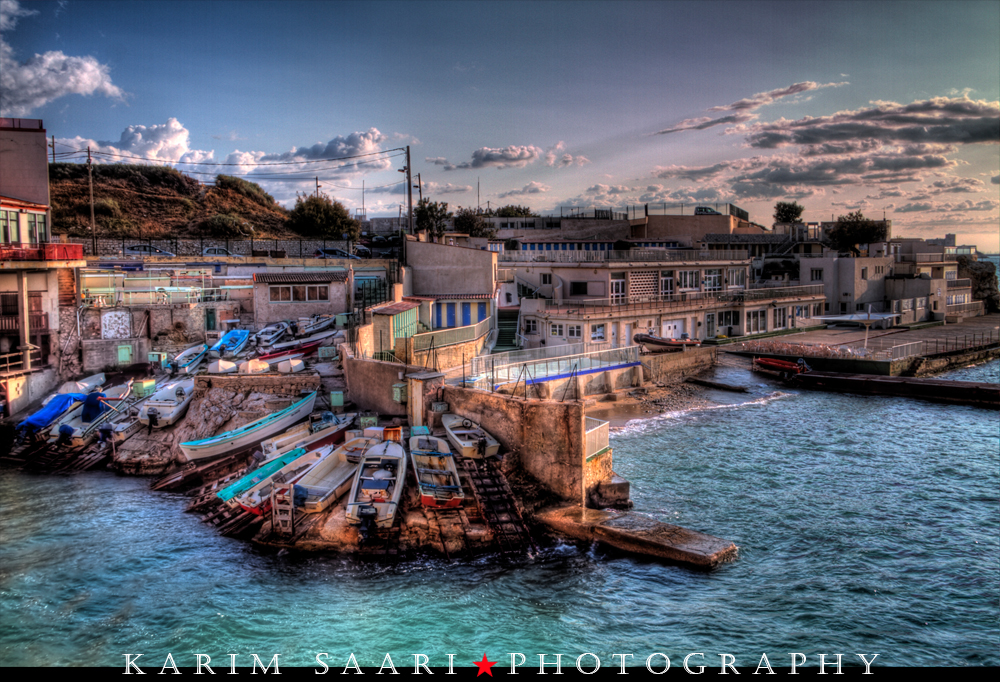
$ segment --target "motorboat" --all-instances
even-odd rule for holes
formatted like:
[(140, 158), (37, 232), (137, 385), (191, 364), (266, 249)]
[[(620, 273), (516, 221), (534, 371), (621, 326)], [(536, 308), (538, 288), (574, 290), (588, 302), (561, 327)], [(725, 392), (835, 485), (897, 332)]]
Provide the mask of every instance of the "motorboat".
[(793, 362), (785, 360), (769, 358), (753, 358), (752, 369), (780, 378), (785, 379), (795, 375), (809, 371), (809, 368), (803, 359), (798, 362)]
[(411, 437), (409, 442), (411, 463), (415, 472), (420, 492), (421, 505), (431, 508), (448, 508), (461, 506), (464, 500), (464, 493), (454, 457), (446, 440), (428, 435), (417, 435)]
[(23, 436), (29, 436), (43, 431), (55, 421), (60, 420), (77, 407), (81, 407), (87, 396), (83, 393), (69, 392), (60, 392), (49, 397), (41, 409), (37, 411), (19, 423), (15, 429)]
[(688, 347), (696, 347), (701, 345), (701, 340), (685, 338), (688, 335), (684, 334), (680, 339), (665, 338), (647, 334), (636, 334), (632, 337), (634, 343), (641, 346), (648, 352), (656, 353), (659, 352), (673, 352), (682, 351)]
[(237, 364), (234, 362), (222, 359), (217, 359), (208, 364), (207, 372), (211, 374), (221, 374), (236, 373), (238, 368)]
[(289, 464), (308, 453), (307, 448), (295, 448), (269, 461), (220, 490), (215, 495), (228, 506), (235, 508), (241, 506), (234, 499), (250, 490), (255, 486), (270, 479), (276, 473)]
[[(87, 395), (80, 407), (73, 410), (63, 419), (53, 426), (49, 433), (50, 443), (81, 447), (91, 442), (97, 435), (97, 428), (113, 414), (127, 414), (127, 401), (132, 391), (133, 381), (129, 380), (124, 384), (116, 385), (104, 392), (94, 390)], [(112, 401), (118, 405), (111, 405)]]
[(236, 429), (208, 438), (182, 443), (179, 446), (184, 455), (191, 461), (225, 455), (246, 449), (306, 418), (313, 410), (317, 394), (313, 392), (285, 409), (249, 423)]
[(341, 446), (310, 468), (295, 484), (295, 493), (303, 489), (306, 495), (302, 510), (307, 513), (317, 513), (326, 509), (350, 489), (359, 465), (357, 461), (349, 460), (346, 446)]
[(146, 400), (139, 411), (138, 420), (144, 425), (152, 424), (153, 428), (161, 428), (175, 423), (186, 413), (194, 394), (194, 378), (183, 378), (167, 382)]
[(207, 344), (199, 344), (183, 351), (176, 356), (170, 363), (173, 371), (184, 374), (194, 374), (205, 358), (208, 352), (209, 348)]
[(269, 477), (259, 482), (251, 488), (230, 501), (230, 506), (234, 502), (247, 511), (257, 515), (266, 514), (271, 508), (271, 488), (274, 483), (283, 483), (296, 484), (304, 474), (314, 467), (323, 463), (335, 448), (331, 444), (307, 452), (277, 470)]
[(239, 329), (233, 329), (228, 332), (214, 345), (209, 350), (209, 356), (215, 358), (223, 358), (234, 357), (240, 353), (245, 347), (250, 337), (250, 331)]
[[(479, 424), (455, 414), (444, 414), (442, 418), (442, 424), (445, 428), (448, 440), (455, 448), (455, 452), (465, 457), (476, 459), (497, 455), (500, 443), (487, 432), (481, 428)], [(480, 443), (481, 439), (486, 441), (481, 447)]]
[(304, 325), (301, 321), (294, 336), (301, 337), (310, 336), (327, 329), (336, 322), (336, 316), (331, 314), (320, 314), (312, 316)]
[(261, 452), (266, 461), (298, 447), (314, 448), (329, 444), (337, 445), (343, 442), (346, 432), (353, 423), (357, 413), (350, 413), (339, 415), (326, 412), (315, 421), (299, 424), (274, 437), (260, 442)]
[(353, 525), (358, 525), (362, 539), (366, 540), (373, 529), (391, 527), (400, 501), (405, 481), (406, 467), (406, 457), (401, 444), (391, 441), (383, 441), (368, 449), (362, 458), (353, 481), (346, 512), (347, 520)]
[(285, 321), (281, 321), (269, 325), (258, 332), (255, 337), (257, 346), (263, 348), (270, 346), (291, 331), (291, 325)]

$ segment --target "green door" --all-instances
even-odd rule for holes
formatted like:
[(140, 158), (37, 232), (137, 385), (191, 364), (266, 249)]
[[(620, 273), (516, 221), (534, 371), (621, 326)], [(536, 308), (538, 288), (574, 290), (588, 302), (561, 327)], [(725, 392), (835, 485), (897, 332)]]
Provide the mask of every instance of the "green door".
[(208, 331), (216, 331), (216, 310), (208, 307), (205, 311), (206, 316), (205, 325), (205, 329)]
[(124, 345), (122, 346), (118, 346), (118, 365), (128, 365), (132, 364), (132, 347), (129, 345)]

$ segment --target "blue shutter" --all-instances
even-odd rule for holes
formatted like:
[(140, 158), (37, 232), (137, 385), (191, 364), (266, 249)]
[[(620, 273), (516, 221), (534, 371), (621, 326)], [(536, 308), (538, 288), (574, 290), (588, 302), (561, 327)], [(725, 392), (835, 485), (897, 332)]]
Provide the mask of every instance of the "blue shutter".
[(451, 328), (456, 326), (455, 303), (446, 303), (447, 309), (447, 326)]
[(462, 309), (462, 326), (468, 326), (472, 324), (471, 317), (471, 303), (467, 302), (461, 303)]
[(484, 320), (487, 316), (487, 304), (484, 302), (479, 302), (478, 305), (478, 317), (477, 322)]

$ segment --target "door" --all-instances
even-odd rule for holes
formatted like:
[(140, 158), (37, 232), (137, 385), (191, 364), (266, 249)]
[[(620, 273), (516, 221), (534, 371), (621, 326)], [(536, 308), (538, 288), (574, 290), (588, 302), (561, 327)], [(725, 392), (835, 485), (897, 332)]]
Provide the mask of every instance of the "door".
[(456, 316), (455, 303), (446, 303), (447, 309), (447, 327), (451, 328), (456, 326)]
[(610, 336), (612, 347), (615, 348), (617, 347), (617, 323), (612, 322), (610, 325)]
[(206, 316), (205, 321), (205, 329), (208, 331), (216, 331), (216, 310), (212, 308), (207, 308), (205, 311)]
[(632, 330), (633, 325), (630, 323), (625, 325), (625, 331), (623, 340), (625, 345), (631, 344), (633, 335)]
[(661, 337), (673, 339), (679, 338), (684, 331), (684, 322), (681, 318), (676, 320), (662, 321)]
[(472, 324), (471, 313), (471, 303), (466, 302), (461, 304), (462, 306), (462, 326), (468, 326)]
[(129, 345), (118, 346), (118, 364), (125, 366), (132, 364), (132, 347)]
[(706, 337), (710, 339), (716, 337), (716, 316), (714, 313), (706, 314)]
[(619, 304), (623, 303), (626, 297), (626, 280), (622, 279), (621, 280), (615, 279), (611, 281), (611, 294), (612, 304)]

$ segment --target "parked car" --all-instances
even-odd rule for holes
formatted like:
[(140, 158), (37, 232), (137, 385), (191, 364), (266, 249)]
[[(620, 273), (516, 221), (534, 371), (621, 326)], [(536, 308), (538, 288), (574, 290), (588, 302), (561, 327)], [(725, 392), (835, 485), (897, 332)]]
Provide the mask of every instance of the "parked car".
[(211, 256), (235, 258), (242, 258), (245, 256), (231, 252), (227, 249), (222, 247), (206, 247), (203, 251), (202, 256)]
[(695, 215), (722, 215), (721, 213), (709, 207), (699, 206), (695, 208)]
[(354, 250), (358, 257), (365, 258), (369, 258), (373, 255), (369, 248), (362, 245), (357, 245)]
[(126, 246), (123, 251), (123, 255), (128, 256), (168, 257), (173, 258), (177, 256), (173, 253), (169, 252), (150, 245), (142, 244)]
[(340, 249), (330, 248), (322, 248), (315, 251), (314, 258), (327, 259), (360, 259), (359, 256), (350, 254)]
[(379, 245), (384, 244), (387, 242), (386, 238), (380, 235), (375, 235), (371, 241), (373, 245)]

